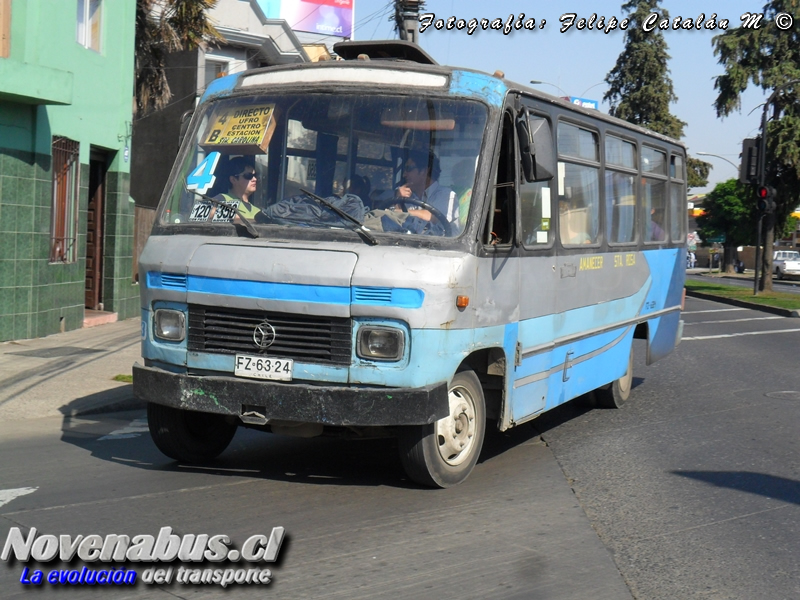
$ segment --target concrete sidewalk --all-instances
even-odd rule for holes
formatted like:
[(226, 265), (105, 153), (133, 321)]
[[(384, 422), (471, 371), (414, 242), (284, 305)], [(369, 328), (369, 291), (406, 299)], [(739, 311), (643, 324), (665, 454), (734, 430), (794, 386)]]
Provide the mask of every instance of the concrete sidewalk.
[(142, 362), (140, 343), (141, 320), (137, 318), (56, 334), (41, 338), (0, 343), (0, 420), (6, 421), (51, 416), (70, 416), (144, 407), (143, 403), (133, 398), (132, 384), (113, 380), (118, 375), (131, 375), (133, 362)]

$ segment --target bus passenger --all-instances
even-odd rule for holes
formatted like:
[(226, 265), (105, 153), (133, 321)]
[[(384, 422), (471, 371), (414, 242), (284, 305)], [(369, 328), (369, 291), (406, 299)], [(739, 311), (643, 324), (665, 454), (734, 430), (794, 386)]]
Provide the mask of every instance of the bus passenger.
[(665, 238), (665, 231), (663, 228), (663, 222), (664, 208), (651, 208), (651, 219), (648, 230), (648, 237), (649, 241), (663, 241)]
[(562, 244), (568, 245), (587, 244), (593, 243), (591, 237), (587, 231), (586, 214), (585, 209), (573, 209), (568, 201), (563, 198), (559, 200), (559, 231)]
[(371, 184), (370, 183), (369, 178), (355, 174), (347, 181), (346, 193), (353, 194), (359, 197), (364, 203), (368, 203), (370, 199)]
[[(441, 170), (438, 157), (432, 152), (428, 153), (416, 150), (411, 150), (405, 163), (403, 173), (405, 183), (395, 190), (395, 199), (402, 208), (404, 199), (415, 200), (421, 200), (439, 210), (450, 223), (456, 222), (458, 218), (458, 206), (454, 191), (439, 184), (438, 180)], [(416, 206), (409, 202), (408, 214), (426, 221), (431, 221), (432, 213), (426, 209)]]
[(466, 224), (469, 208), (472, 196), (472, 186), (474, 181), (475, 159), (463, 159), (453, 167), (452, 176), (453, 187), (458, 199), (458, 214), (459, 226), (463, 229)]

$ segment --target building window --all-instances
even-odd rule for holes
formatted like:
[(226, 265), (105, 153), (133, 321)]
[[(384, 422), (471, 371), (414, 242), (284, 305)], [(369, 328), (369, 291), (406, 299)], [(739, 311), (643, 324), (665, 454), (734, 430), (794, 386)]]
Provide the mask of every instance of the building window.
[(100, 52), (102, 25), (102, 0), (78, 0), (77, 5), (77, 42), (87, 48)]
[(205, 79), (204, 83), (206, 87), (216, 79), (227, 75), (228, 67), (229, 66), (227, 62), (223, 62), (207, 60), (205, 62)]
[(53, 183), (50, 258), (50, 262), (75, 262), (76, 258), (79, 175), (79, 143), (62, 137), (54, 137), (52, 146), (53, 168)]
[(11, 12), (11, 0), (0, 0), (0, 57), (4, 58), (8, 58), (10, 53), (10, 34)]

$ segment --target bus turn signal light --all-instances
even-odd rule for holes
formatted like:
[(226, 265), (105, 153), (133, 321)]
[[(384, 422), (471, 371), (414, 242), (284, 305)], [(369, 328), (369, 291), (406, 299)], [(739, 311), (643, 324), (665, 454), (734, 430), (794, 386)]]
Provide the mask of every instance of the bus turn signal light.
[(459, 295), (456, 299), (456, 305), (459, 309), (463, 309), (467, 307), (469, 303), (469, 297), (467, 296), (463, 296)]

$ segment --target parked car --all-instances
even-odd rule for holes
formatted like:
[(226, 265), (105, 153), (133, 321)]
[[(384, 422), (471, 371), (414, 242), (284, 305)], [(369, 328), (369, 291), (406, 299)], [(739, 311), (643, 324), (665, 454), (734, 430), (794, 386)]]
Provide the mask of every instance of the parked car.
[(796, 251), (774, 251), (773, 264), (774, 274), (780, 279), (789, 276), (800, 276), (800, 252)]

